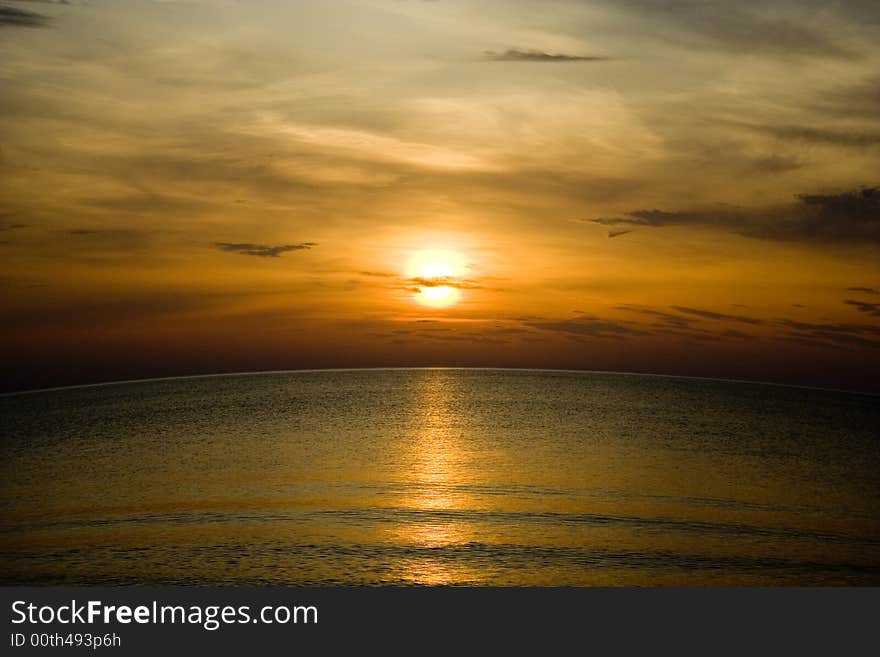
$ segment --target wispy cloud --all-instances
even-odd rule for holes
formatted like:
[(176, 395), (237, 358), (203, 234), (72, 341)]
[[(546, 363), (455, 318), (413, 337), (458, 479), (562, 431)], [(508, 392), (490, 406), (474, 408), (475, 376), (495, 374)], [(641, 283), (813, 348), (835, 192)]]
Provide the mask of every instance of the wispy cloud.
[(880, 112), (880, 77), (875, 72), (854, 84), (839, 85), (830, 89), (814, 102), (814, 106), (821, 111), (838, 119), (842, 117), (849, 119), (855, 118), (875, 120)]
[(278, 245), (274, 246), (252, 243), (234, 243), (218, 242), (214, 245), (219, 249), (223, 251), (238, 253), (245, 255), (261, 257), (279, 257), (284, 253), (310, 249), (318, 244), (310, 242), (292, 244)]
[[(75, 239), (66, 238), (63, 243), (79, 254), (87, 254), (91, 257), (101, 256), (108, 257), (126, 257), (135, 252), (141, 252), (153, 242), (154, 235), (148, 232), (132, 228), (98, 228), (85, 227), (70, 229), (64, 232)], [(54, 239), (55, 244), (60, 244), (62, 240)]]
[(785, 141), (795, 141), (844, 147), (850, 147), (859, 148), (876, 146), (880, 145), (880, 132), (873, 130), (845, 130), (796, 125), (749, 125), (748, 128)]
[(867, 314), (874, 317), (880, 317), (880, 303), (874, 303), (856, 300), (845, 300), (844, 303), (854, 307), (860, 312)]
[(566, 335), (577, 338), (619, 338), (648, 335), (648, 333), (637, 326), (633, 323), (600, 318), (592, 315), (582, 315), (571, 319), (547, 320), (539, 320), (524, 322), (527, 326), (537, 329)]
[(795, 204), (767, 209), (750, 209), (730, 207), (720, 207), (713, 209), (670, 211), (656, 209), (631, 211), (623, 216), (592, 219), (592, 223), (608, 226), (644, 227), (659, 228), (669, 226), (712, 226), (749, 237), (768, 240), (795, 241), (822, 243), (859, 243), (880, 244), (880, 188), (863, 188), (835, 194), (817, 193), (797, 195)]
[(679, 312), (713, 320), (738, 322), (753, 325), (763, 324), (763, 320), (740, 315), (732, 315), (708, 310), (679, 306), (673, 306), (673, 309)]
[(379, 278), (395, 278), (396, 274), (386, 272), (366, 271), (359, 271), (358, 274), (362, 276), (372, 277)]
[(697, 320), (677, 314), (646, 307), (629, 305), (619, 305), (615, 309), (636, 313), (655, 318), (658, 320), (658, 324), (662, 326), (671, 327), (679, 329), (684, 328), (688, 328), (692, 322)]
[(880, 326), (865, 324), (857, 324), (826, 322), (808, 322), (785, 319), (779, 319), (778, 324), (791, 331), (785, 335), (780, 336), (784, 339), (794, 339), (798, 341), (808, 341), (815, 346), (852, 346), (859, 347), (880, 348)]
[[(770, 54), (785, 57), (814, 57), (848, 59), (854, 57), (852, 50), (838, 35), (813, 27), (800, 17), (778, 10), (777, 3), (769, 3), (758, 0), (741, 0), (737, 3), (707, 2), (695, 2), (691, 0), (606, 0), (615, 10), (628, 11), (635, 20), (651, 22), (661, 37), (680, 45), (726, 51), (735, 53)], [(855, 9), (852, 2), (840, 2), (838, 9), (843, 13), (851, 11), (865, 21), (877, 16), (876, 3), (860, 2)]]
[(452, 287), (460, 289), (480, 289), (482, 286), (475, 281), (470, 279), (465, 279), (449, 276), (440, 276), (436, 277), (414, 277), (406, 279), (406, 282), (412, 286), (419, 287)]
[(0, 6), (0, 27), (47, 27), (51, 19), (45, 15), (13, 7), (4, 6)]
[(625, 304), (616, 306), (616, 309), (640, 314), (655, 320), (648, 328), (654, 334), (672, 335), (695, 340), (718, 340), (724, 337), (742, 339), (754, 338), (754, 336), (735, 329), (726, 328), (722, 331), (716, 326), (709, 329), (698, 326), (702, 320), (707, 320), (719, 322), (733, 322), (754, 325), (763, 324), (763, 320), (739, 315), (732, 315), (713, 311), (681, 306), (672, 306), (673, 312), (649, 307)]
[(487, 51), (483, 52), (486, 60), (500, 62), (526, 62), (549, 63), (578, 62), (591, 62), (608, 61), (610, 58), (604, 56), (592, 55), (577, 55), (558, 53), (550, 53), (538, 50), (526, 50), (513, 48), (503, 52)]

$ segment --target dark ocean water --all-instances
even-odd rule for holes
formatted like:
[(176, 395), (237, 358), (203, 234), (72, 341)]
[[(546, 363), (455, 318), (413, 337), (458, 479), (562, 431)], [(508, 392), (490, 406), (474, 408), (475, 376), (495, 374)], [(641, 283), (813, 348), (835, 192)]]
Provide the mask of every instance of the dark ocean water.
[(304, 372), (166, 380), (69, 389), (0, 397), (2, 516), (0, 520), (0, 584), (304, 584), (669, 585), (880, 584), (880, 399), (872, 396), (754, 384), (645, 376), (541, 371), (431, 369)]

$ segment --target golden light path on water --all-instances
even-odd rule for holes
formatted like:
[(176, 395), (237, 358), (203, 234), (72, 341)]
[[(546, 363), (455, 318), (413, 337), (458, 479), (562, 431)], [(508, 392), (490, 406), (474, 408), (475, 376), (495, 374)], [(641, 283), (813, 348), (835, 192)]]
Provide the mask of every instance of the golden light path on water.
[[(415, 466), (409, 476), (411, 494), (403, 501), (405, 507), (423, 511), (448, 511), (462, 508), (464, 500), (454, 487), (461, 482), (464, 456), (461, 442), (464, 438), (460, 430), (456, 430), (454, 420), (459, 413), (453, 408), (454, 398), (452, 387), (455, 381), (439, 370), (419, 382), (413, 400), (413, 428), (412, 452), (408, 460)], [(467, 532), (461, 523), (448, 519), (406, 524), (397, 537), (405, 543), (431, 548), (436, 548), (468, 542)], [(419, 562), (406, 576), (414, 582), (431, 585), (439, 585), (462, 580), (463, 573), (437, 560)]]

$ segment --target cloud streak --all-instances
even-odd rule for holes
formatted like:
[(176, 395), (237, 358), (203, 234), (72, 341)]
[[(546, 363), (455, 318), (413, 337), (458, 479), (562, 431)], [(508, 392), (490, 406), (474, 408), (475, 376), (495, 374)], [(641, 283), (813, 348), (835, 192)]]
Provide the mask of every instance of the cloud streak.
[(0, 27), (28, 27), (35, 28), (48, 26), (51, 19), (47, 16), (38, 13), (7, 6), (0, 6)]
[[(851, 59), (854, 55), (850, 47), (835, 35), (813, 28), (799, 16), (787, 14), (771, 4), (757, 0), (742, 0), (736, 4), (716, 2), (695, 2), (691, 0), (605, 0), (616, 10), (627, 11), (635, 20), (648, 22), (655, 27), (660, 25), (661, 38), (692, 47), (699, 47), (736, 53), (760, 53), (785, 57), (811, 57)], [(867, 15), (877, 11), (866, 2), (853, 11), (863, 20), (870, 20)], [(839, 8), (844, 10), (847, 3), (843, 2)]]
[(767, 209), (753, 209), (722, 207), (716, 209), (672, 211), (653, 209), (636, 210), (619, 217), (599, 218), (589, 221), (604, 226), (613, 226), (659, 228), (673, 226), (711, 226), (744, 236), (763, 240), (796, 241), (815, 243), (847, 243), (880, 245), (880, 188), (873, 187), (833, 194), (814, 193), (797, 195), (795, 204)]
[(503, 52), (487, 51), (484, 52), (485, 59), (489, 61), (500, 62), (521, 62), (544, 63), (589, 62), (609, 61), (611, 59), (605, 56), (589, 55), (576, 55), (559, 53), (555, 54), (537, 50), (527, 50), (513, 48)]
[(844, 147), (860, 148), (876, 146), (880, 145), (880, 132), (874, 131), (849, 131), (794, 125), (749, 125), (750, 129), (760, 132), (785, 141), (798, 141)]
[(253, 243), (236, 243), (216, 242), (215, 247), (222, 251), (237, 253), (244, 255), (260, 257), (279, 257), (284, 253), (311, 249), (318, 244), (309, 242), (273, 246)]
[(662, 327), (680, 329), (687, 329), (694, 320), (688, 317), (663, 311), (657, 309), (630, 305), (618, 305), (616, 309), (640, 314), (657, 319), (656, 325)]
[(787, 319), (779, 319), (778, 324), (791, 331), (787, 334), (780, 337), (784, 339), (791, 339), (822, 347), (837, 346), (880, 348), (880, 326), (865, 324), (857, 324), (826, 322), (806, 322)]
[(681, 306), (673, 306), (673, 309), (679, 312), (692, 315), (706, 319), (721, 321), (729, 321), (754, 325), (758, 325), (764, 323), (760, 319), (739, 315), (732, 315), (712, 311)]
[(427, 287), (453, 287), (459, 289), (483, 289), (475, 280), (465, 279), (449, 276), (440, 276), (438, 277), (413, 277), (405, 280), (407, 283), (418, 288)]
[(582, 315), (575, 318), (568, 319), (531, 321), (525, 322), (526, 326), (544, 331), (559, 333), (575, 338), (613, 338), (617, 339), (629, 337), (649, 335), (646, 331), (636, 327), (633, 323), (599, 318), (591, 315)]
[(845, 300), (844, 303), (854, 307), (859, 311), (873, 317), (880, 317), (880, 303), (874, 303), (856, 300)]

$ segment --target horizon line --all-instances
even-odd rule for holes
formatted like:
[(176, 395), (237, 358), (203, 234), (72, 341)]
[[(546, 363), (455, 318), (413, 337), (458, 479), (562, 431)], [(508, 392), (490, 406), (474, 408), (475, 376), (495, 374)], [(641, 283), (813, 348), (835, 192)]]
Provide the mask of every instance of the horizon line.
[(562, 368), (541, 368), (490, 366), (372, 366), (363, 367), (308, 368), (269, 370), (221, 372), (117, 380), (20, 390), (0, 393), (0, 398), (22, 395), (120, 385), (182, 380), (242, 376), (263, 376), (283, 374), (339, 372), (429, 370), (517, 371), (522, 372), (549, 372), (610, 375), (638, 376), (772, 386), (880, 397), (880, 392), (816, 386), (761, 380), (631, 371), (578, 369)]

